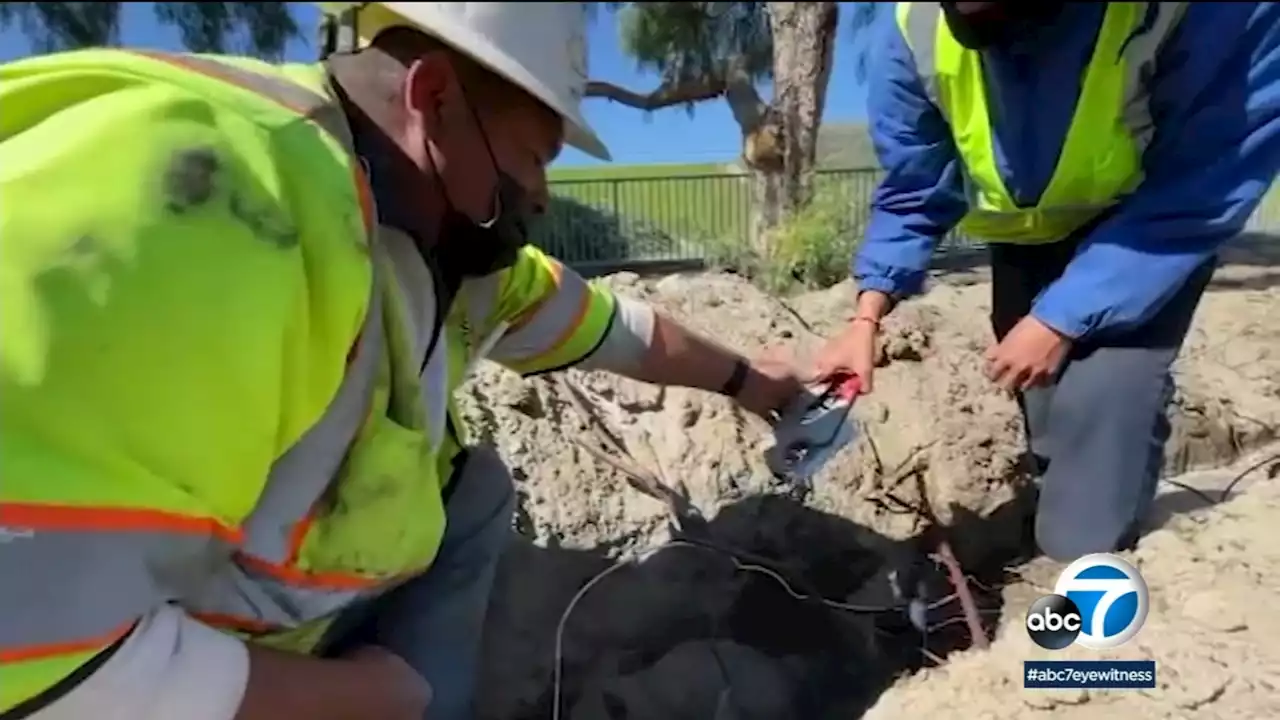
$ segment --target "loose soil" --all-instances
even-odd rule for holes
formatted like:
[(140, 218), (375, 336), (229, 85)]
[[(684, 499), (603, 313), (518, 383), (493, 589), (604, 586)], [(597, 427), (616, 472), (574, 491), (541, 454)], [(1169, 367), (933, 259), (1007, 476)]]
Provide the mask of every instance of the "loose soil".
[[(1264, 639), (1280, 637), (1280, 621), (1262, 612), (1280, 591), (1280, 489), (1276, 460), (1254, 469), (1221, 504), (1217, 493), (1251, 462), (1280, 453), (1280, 264), (1268, 244), (1253, 244), (1232, 251), (1206, 296), (1175, 369), (1178, 386), (1161, 496), (1148, 533), (1130, 557), (1141, 569), (1153, 594), (1150, 617), (1135, 640), (1109, 655), (1072, 647), (1054, 658), (1132, 657), (1157, 660), (1160, 686), (1154, 691), (1052, 692), (1021, 690), (1021, 660), (1047, 657), (1020, 628), (1029, 601), (1053, 584), (1059, 565), (1023, 556), (1027, 484), (1016, 405), (981, 377), (981, 353), (989, 343), (987, 278), (958, 260), (936, 273), (930, 293), (899, 308), (885, 324), (884, 360), (873, 392), (855, 407), (862, 435), (823, 470), (807, 502), (793, 501), (776, 486), (762, 460), (769, 429), (720, 398), (696, 391), (658, 389), (602, 374), (566, 373), (593, 401), (608, 428), (622, 439), (637, 463), (684, 487), (707, 518), (714, 543), (752, 558), (738, 563), (719, 551), (683, 546), (647, 553), (671, 537), (663, 505), (631, 489), (625, 476), (581, 448), (588, 429), (556, 379), (523, 380), (494, 366), (483, 367), (462, 394), (465, 411), (477, 437), (494, 442), (516, 472), (520, 502), (514, 541), (501, 566), (488, 622), (479, 711), (484, 720), (554, 718), (557, 626), (580, 587), (619, 560), (634, 561), (591, 586), (564, 623), (558, 718), (577, 720), (892, 718), (920, 716), (989, 718), (1280, 718), (1280, 648)], [(780, 301), (729, 274), (703, 273), (649, 279), (623, 272), (603, 280), (621, 293), (655, 303), (682, 321), (735, 348), (756, 352), (779, 343), (793, 347), (801, 361), (851, 313), (849, 285)], [(927, 559), (921, 518), (900, 509), (924, 498), (944, 523), (962, 565), (983, 582), (973, 586), (995, 638), (989, 651), (968, 650), (956, 623), (922, 636), (901, 610), (859, 612), (793, 596), (817, 595), (864, 610), (896, 605), (892, 586), (911, 576), (931, 600), (951, 592), (939, 572)], [(944, 606), (930, 613), (930, 624), (949, 617)], [(760, 566), (787, 580), (786, 589)]]

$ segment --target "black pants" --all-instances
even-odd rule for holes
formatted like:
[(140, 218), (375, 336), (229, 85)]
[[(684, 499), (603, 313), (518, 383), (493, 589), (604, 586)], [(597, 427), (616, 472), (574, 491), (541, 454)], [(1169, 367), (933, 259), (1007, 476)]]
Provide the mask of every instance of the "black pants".
[[(1114, 551), (1132, 545), (1155, 494), (1170, 428), (1166, 413), (1173, 389), (1170, 367), (1181, 348), (1196, 308), (1217, 263), (1209, 262), (1192, 274), (1179, 291), (1154, 317), (1138, 328), (1085, 341), (1074, 346), (1055, 383), (1019, 395), (1030, 451), (1039, 465), (1040, 486), (1035, 525), (1036, 543), (1045, 554), (1067, 562), (1089, 553)], [(1000, 340), (1029, 312), (1040, 293), (1061, 276), (1079, 246), (1078, 238), (1047, 245), (991, 245), (992, 287), (992, 327)]]

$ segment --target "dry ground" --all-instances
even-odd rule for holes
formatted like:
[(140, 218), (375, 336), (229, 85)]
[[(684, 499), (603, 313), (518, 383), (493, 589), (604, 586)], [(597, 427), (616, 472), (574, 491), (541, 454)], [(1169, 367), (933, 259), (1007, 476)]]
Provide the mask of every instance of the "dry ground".
[[(762, 573), (737, 571), (727, 558), (702, 549), (674, 548), (621, 570), (593, 586), (564, 625), (560, 717), (576, 720), (641, 720), (761, 718), (896, 718), (921, 715), (982, 718), (1280, 718), (1280, 648), (1280, 622), (1264, 611), (1280, 588), (1280, 482), (1267, 478), (1268, 464), (1241, 482), (1238, 496), (1209, 508), (1206, 499), (1252, 456), (1275, 451), (1280, 421), (1280, 268), (1266, 245), (1236, 251), (1215, 278), (1176, 368), (1178, 387), (1166, 471), (1194, 489), (1167, 484), (1147, 537), (1133, 554), (1151, 589), (1154, 604), (1143, 632), (1117, 654), (1159, 662), (1160, 687), (1154, 691), (1055, 693), (1021, 690), (1020, 661), (1044, 656), (1018, 627), (1037, 586), (1051, 585), (1055, 568), (1040, 560), (1021, 565), (987, 601), (998, 636), (990, 650), (952, 653), (941, 667), (923, 668), (922, 642), (897, 611), (868, 615), (797, 601)], [(685, 485), (723, 543), (770, 557), (799, 590), (862, 606), (887, 603), (888, 573), (917, 557), (918, 520), (878, 503), (893, 468), (915, 456), (927, 499), (954, 528), (952, 536), (965, 568), (991, 570), (1012, 561), (1020, 536), (1021, 436), (1015, 405), (980, 377), (980, 352), (989, 341), (984, 273), (953, 263), (927, 295), (900, 308), (886, 326), (886, 364), (877, 377), (877, 390), (855, 408), (864, 436), (823, 470), (814, 496), (803, 506), (776, 496), (761, 459), (768, 428), (716, 397), (685, 390), (660, 391), (606, 376), (572, 374), (641, 463)], [(577, 589), (622, 556), (632, 556), (667, 538), (662, 506), (629, 488), (623, 476), (576, 445), (587, 428), (554, 381), (521, 379), (486, 367), (466, 390), (465, 406), (478, 435), (493, 440), (517, 472), (521, 502), (517, 539), (502, 565), (487, 634), (480, 715), (488, 720), (553, 717), (556, 626)], [(738, 348), (757, 349), (782, 341), (808, 349), (849, 313), (850, 288), (844, 286), (780, 302), (733, 276), (712, 273), (644, 280), (623, 272), (606, 280), (621, 292), (655, 302), (692, 325)], [(1096, 657), (1073, 648), (1061, 657)]]

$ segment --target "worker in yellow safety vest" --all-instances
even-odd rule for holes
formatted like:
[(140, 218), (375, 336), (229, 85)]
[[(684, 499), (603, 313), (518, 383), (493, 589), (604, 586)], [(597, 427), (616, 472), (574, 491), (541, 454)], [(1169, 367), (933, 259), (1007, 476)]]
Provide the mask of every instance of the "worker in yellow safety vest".
[(450, 398), (473, 363), (486, 356), (525, 376), (573, 367), (614, 372), (643, 381), (720, 392), (762, 417), (791, 399), (801, 386), (786, 363), (745, 360), (639, 303), (613, 295), (525, 243), (525, 219), (548, 204), (545, 169), (565, 143), (608, 159), (578, 108), (586, 81), (583, 5), (551, 2), (330, 3), (331, 54), (322, 64), (281, 66), (235, 57), (95, 49), (28, 58), (0, 66), (0, 358), (0, 458), (0, 715), (45, 720), (451, 720), (470, 717), (480, 631), (496, 562), (510, 529), (514, 492), (510, 474), (490, 447), (470, 445)]
[(1170, 370), (1214, 269), (1219, 248), (1240, 234), (1280, 170), (1280, 4), (1265, 2), (1149, 2), (1078, 3), (1038, 2), (900, 2), (875, 45), (868, 89), (868, 126), (886, 174), (874, 197), (866, 237), (852, 266), (859, 291), (856, 315), (818, 357), (818, 374), (853, 370), (871, 387), (879, 322), (896, 304), (922, 291), (932, 252), (953, 229), (989, 246), (992, 285), (991, 318), (995, 339), (983, 358), (987, 377), (1020, 400), (1039, 489), (1033, 526), (1037, 549), (1060, 561), (1134, 546), (1151, 509), (1170, 427), (1165, 411), (1174, 390)]

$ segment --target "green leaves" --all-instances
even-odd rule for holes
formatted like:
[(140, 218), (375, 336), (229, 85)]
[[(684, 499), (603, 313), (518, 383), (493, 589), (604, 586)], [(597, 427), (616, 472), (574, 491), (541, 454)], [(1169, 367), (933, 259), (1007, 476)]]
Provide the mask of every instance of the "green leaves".
[(287, 41), (300, 35), (298, 26), (290, 14), (288, 2), (162, 2), (154, 4), (157, 18), (160, 22), (179, 28), (185, 46), (196, 52), (241, 52), (275, 60), (282, 59)]
[(35, 49), (41, 52), (116, 44), (118, 37), (121, 3), (101, 2), (2, 2), (0, 6), (0, 28), (16, 24), (31, 41)]
[[(233, 52), (253, 55), (273, 60), (282, 58), (288, 41), (301, 35), (287, 2), (155, 2), (153, 6), (156, 18), (161, 24), (176, 27), (188, 49), (197, 52)], [(0, 2), (0, 28), (17, 24), (39, 52), (113, 45), (119, 44), (122, 2)]]
[[(624, 53), (636, 61), (637, 69), (655, 74), (660, 78), (660, 86), (672, 97), (695, 97), (687, 106), (699, 101), (705, 93), (693, 93), (691, 89), (731, 85), (744, 76), (752, 84), (774, 80), (773, 41), (767, 2), (611, 2), (607, 3), (588, 3), (589, 12), (597, 16), (602, 7), (616, 12), (620, 45)], [(848, 50), (858, 53), (856, 69), (859, 82), (865, 81), (867, 70), (868, 32), (881, 14), (893, 10), (892, 4), (869, 2), (840, 3), (852, 43)]]
[(723, 78), (728, 72), (729, 63), (736, 62), (754, 81), (769, 78), (772, 72), (772, 42), (765, 2), (634, 2), (622, 3), (618, 15), (621, 46), (624, 52), (636, 60), (639, 69), (657, 73), (665, 84), (674, 85), (703, 81), (710, 77)]

